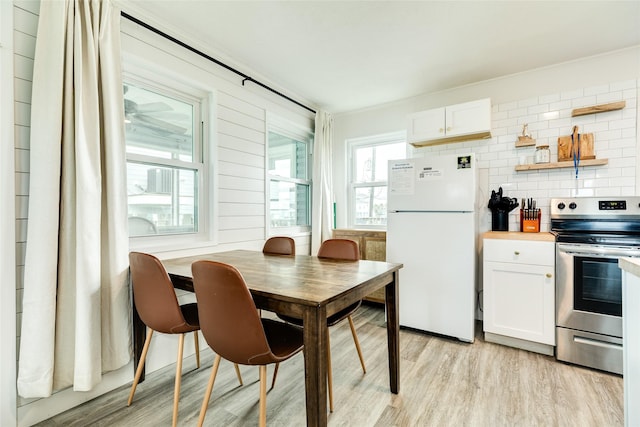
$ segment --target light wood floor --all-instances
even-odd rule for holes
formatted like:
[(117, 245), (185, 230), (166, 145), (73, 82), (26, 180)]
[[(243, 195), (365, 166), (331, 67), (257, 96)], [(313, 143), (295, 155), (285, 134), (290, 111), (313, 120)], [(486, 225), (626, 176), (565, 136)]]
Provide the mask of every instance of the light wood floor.
[[(623, 426), (623, 381), (619, 376), (557, 362), (554, 358), (485, 342), (482, 338), (481, 327), (474, 345), (401, 329), (401, 373), (400, 394), (389, 393), (386, 348), (386, 333), (383, 308), (363, 306), (354, 317), (368, 370), (367, 374), (362, 374), (347, 322), (332, 328), (331, 337), (334, 373), (335, 412), (327, 417), (331, 426)], [(132, 407), (126, 407), (129, 386), (125, 386), (44, 422), (39, 426), (158, 426), (171, 424), (174, 367), (148, 374), (145, 382), (139, 385)], [(231, 362), (222, 361), (205, 421), (206, 426), (257, 426), (259, 388), (257, 367), (241, 367), (246, 385), (239, 387)], [(305, 426), (303, 355), (299, 354), (281, 365), (276, 387), (267, 394), (267, 423), (272, 426)], [(192, 357), (185, 362), (179, 413), (179, 426), (195, 426), (213, 358), (212, 353), (207, 351), (200, 369), (195, 371), (195, 362)]]

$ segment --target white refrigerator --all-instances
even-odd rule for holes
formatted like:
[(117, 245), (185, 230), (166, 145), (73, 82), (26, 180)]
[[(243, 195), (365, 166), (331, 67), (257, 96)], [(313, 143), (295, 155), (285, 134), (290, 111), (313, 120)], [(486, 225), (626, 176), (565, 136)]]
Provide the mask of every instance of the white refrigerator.
[(475, 154), (456, 154), (389, 161), (388, 177), (387, 261), (403, 263), (405, 267), (400, 271), (399, 304), (400, 325), (416, 329), (457, 338), (462, 341), (473, 342), (475, 331), (474, 325), (476, 294), (476, 272), (477, 186), (478, 178)]

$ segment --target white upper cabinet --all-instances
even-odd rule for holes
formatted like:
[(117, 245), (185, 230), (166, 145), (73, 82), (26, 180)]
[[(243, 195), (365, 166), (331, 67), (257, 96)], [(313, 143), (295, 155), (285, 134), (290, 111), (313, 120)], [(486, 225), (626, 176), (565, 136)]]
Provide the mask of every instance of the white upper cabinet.
[(444, 143), (486, 138), (490, 138), (491, 120), (491, 105), (490, 98), (414, 113), (409, 116), (408, 125), (408, 142), (416, 146), (434, 145)]

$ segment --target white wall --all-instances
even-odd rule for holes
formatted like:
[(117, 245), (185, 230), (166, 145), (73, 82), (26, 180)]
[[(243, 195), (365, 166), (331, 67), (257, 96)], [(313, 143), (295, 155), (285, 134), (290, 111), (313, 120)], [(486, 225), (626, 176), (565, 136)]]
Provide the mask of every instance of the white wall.
[[(556, 146), (557, 136), (570, 134), (571, 123), (582, 124), (596, 133), (595, 149), (597, 157), (612, 157), (609, 166), (583, 170), (579, 188), (594, 188), (594, 194), (605, 195), (607, 187), (613, 190), (621, 185), (625, 187), (622, 194), (637, 193), (640, 186), (616, 179), (616, 174), (626, 174), (624, 178), (629, 178), (629, 170), (620, 165), (620, 158), (635, 153), (637, 136), (637, 81), (640, 76), (640, 46), (619, 51), (469, 85), (445, 91), (418, 96), (398, 102), (360, 111), (336, 115), (334, 119), (334, 184), (337, 207), (337, 227), (347, 227), (347, 184), (345, 160), (346, 149), (344, 143), (346, 139), (398, 131), (406, 128), (406, 116), (413, 112), (487, 97), (491, 98), (494, 110), (492, 119), (493, 139), (478, 142), (456, 143), (420, 150), (442, 152), (453, 150), (476, 151), (480, 153), (481, 167), (490, 169), (490, 187), (502, 185), (513, 191), (513, 198), (532, 193), (530, 197), (546, 198), (569, 194), (565, 191), (556, 191), (550, 187), (573, 188), (576, 184), (571, 178), (570, 171), (517, 173), (512, 170), (521, 154), (528, 151), (517, 151), (512, 143), (521, 129), (521, 122), (535, 122), (534, 138), (538, 137), (539, 143), (546, 140), (552, 148)], [(621, 112), (593, 115), (560, 122), (547, 122), (534, 111), (556, 108), (563, 119), (569, 117), (572, 107), (609, 102), (609, 99), (627, 99), (627, 107)], [(620, 135), (607, 133), (603, 127), (622, 126)], [(602, 171), (606, 171), (608, 182), (600, 180)], [(612, 122), (630, 119), (633, 123), (616, 124)], [(497, 172), (494, 168), (507, 168)], [(634, 179), (640, 176), (634, 171)]]
[(15, 339), (16, 318), (15, 313), (16, 290), (15, 285), (15, 246), (7, 243), (15, 240), (15, 207), (14, 158), (13, 139), (14, 129), (13, 88), (13, 7), (11, 2), (0, 2), (0, 207), (0, 239), (3, 243), (2, 256), (0, 256), (0, 275), (3, 279), (3, 283), (0, 287), (0, 341), (2, 345), (0, 349), (0, 425), (5, 426), (14, 425), (16, 420), (15, 369), (16, 354)]

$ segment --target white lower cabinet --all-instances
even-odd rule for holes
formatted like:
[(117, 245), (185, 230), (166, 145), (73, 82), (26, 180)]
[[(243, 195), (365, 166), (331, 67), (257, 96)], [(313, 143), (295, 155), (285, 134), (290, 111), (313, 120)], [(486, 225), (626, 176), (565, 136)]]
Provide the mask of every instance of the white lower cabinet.
[[(524, 233), (514, 233), (519, 239), (491, 238), (483, 238), (483, 316), (485, 340), (513, 346), (546, 354), (553, 355), (555, 343), (555, 244), (554, 240), (544, 241), (521, 240), (526, 238)], [(544, 237), (536, 233), (536, 238)]]

